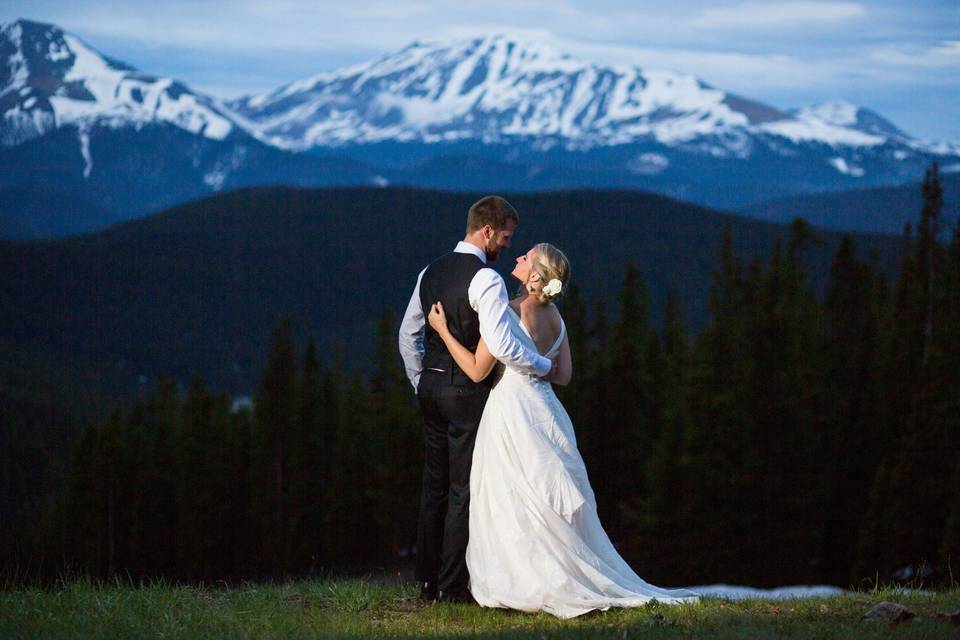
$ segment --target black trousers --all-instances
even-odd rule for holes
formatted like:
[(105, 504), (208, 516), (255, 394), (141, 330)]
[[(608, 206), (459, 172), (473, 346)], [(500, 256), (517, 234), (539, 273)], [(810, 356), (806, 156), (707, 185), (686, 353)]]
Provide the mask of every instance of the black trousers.
[(469, 579), (465, 558), (469, 532), (469, 485), (473, 451), (478, 426), (489, 391), (485, 386), (462, 386), (451, 384), (448, 374), (424, 370), (418, 388), (418, 397), (422, 413), (425, 444), (425, 456), (417, 538), (417, 579), (422, 582), (431, 582), (447, 594), (467, 591)]

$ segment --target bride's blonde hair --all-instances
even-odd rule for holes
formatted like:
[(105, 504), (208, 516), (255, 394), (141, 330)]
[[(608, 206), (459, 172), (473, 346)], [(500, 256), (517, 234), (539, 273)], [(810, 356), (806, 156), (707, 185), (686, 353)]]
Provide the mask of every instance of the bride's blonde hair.
[[(541, 290), (530, 292), (543, 304), (559, 297), (566, 288), (570, 273), (570, 263), (565, 254), (558, 248), (548, 243), (538, 243), (533, 247), (535, 254), (531, 266), (532, 271), (538, 274), (541, 279)], [(562, 287), (561, 292), (552, 296), (544, 293), (542, 288), (554, 279), (560, 280)]]

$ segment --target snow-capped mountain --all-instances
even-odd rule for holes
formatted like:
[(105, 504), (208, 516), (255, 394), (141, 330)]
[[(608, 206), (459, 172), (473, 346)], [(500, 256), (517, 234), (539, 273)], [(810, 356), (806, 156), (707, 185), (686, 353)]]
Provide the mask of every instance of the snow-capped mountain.
[(0, 129), (0, 145), (12, 146), (40, 136), (58, 127), (73, 124), (82, 131), (95, 124), (110, 126), (138, 126), (158, 122), (168, 123), (189, 132), (216, 140), (223, 140), (234, 128), (232, 121), (210, 98), (194, 92), (182, 83), (170, 78), (160, 78), (141, 73), (127, 65), (104, 56), (78, 38), (53, 26), (22, 20), (0, 26), (0, 56), (6, 63), (0, 67), (0, 104), (4, 124)]
[[(169, 126), (190, 135), (213, 142), (222, 142), (230, 136), (248, 138), (248, 134), (235, 126), (228, 115), (211, 98), (194, 92), (177, 80), (144, 74), (126, 64), (105, 56), (78, 38), (54, 26), (22, 20), (0, 26), (0, 81), (0, 147), (15, 147), (55, 132), (73, 131), (83, 160), (83, 178), (90, 178), (97, 161), (91, 147), (91, 138), (107, 130), (117, 134), (128, 131), (140, 131), (146, 127)], [(221, 161), (217, 167), (207, 167), (202, 179), (216, 190), (225, 176)], [(196, 157), (195, 169), (201, 162)]]
[(550, 189), (576, 186), (644, 188), (713, 206), (736, 207), (783, 194), (916, 181), (933, 158), (945, 166), (960, 166), (960, 145), (919, 142), (870, 110), (840, 100), (789, 112), (713, 87), (688, 74), (574, 59), (549, 43), (502, 35), (415, 44), (373, 61), (294, 82), (271, 93), (243, 97), (225, 105), (237, 114), (237, 124), (268, 144), (291, 150), (342, 154), (395, 171), (391, 180), (441, 188), (479, 188)]
[(224, 103), (193, 90), (179, 80), (146, 74), (111, 58), (54, 25), (20, 20), (0, 26), (0, 203), (0, 235), (49, 235), (97, 227), (221, 190), (268, 183), (307, 186), (403, 184), (431, 188), (478, 191), (626, 188), (650, 190), (713, 207), (736, 208), (793, 194), (917, 181), (932, 159), (947, 168), (960, 166), (960, 145), (932, 145), (912, 138), (872, 111), (839, 101), (788, 112), (715, 88), (688, 74), (577, 60), (549, 43), (504, 35), (415, 44), (368, 63), (317, 75), (266, 94), (250, 96)]
[(772, 107), (716, 89), (687, 74), (579, 61), (546, 44), (497, 35), (489, 37), (430, 43), (416, 43), (373, 62), (323, 74), (291, 84), (269, 94), (249, 96), (228, 104), (246, 119), (248, 127), (261, 139), (286, 148), (299, 149), (376, 143), (386, 141), (437, 143), (472, 140), (493, 144), (527, 139), (544, 148), (558, 143), (573, 151), (648, 141), (674, 147), (701, 141), (700, 150), (711, 155), (748, 157), (758, 139), (772, 136), (789, 141), (865, 147), (882, 145), (887, 139), (884, 135), (813, 114), (798, 118)]
[(222, 190), (248, 185), (280, 183), (314, 185), (371, 183), (376, 172), (344, 159), (330, 160), (295, 154), (263, 144), (234, 122), (234, 115), (215, 100), (174, 79), (146, 74), (104, 55), (75, 36), (53, 25), (21, 20), (0, 26), (0, 174), (0, 235), (33, 236), (56, 235), (95, 228)]

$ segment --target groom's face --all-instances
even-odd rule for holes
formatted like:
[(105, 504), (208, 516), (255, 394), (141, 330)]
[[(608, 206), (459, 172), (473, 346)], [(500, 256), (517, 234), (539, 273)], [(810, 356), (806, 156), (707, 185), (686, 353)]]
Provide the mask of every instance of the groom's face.
[(517, 225), (511, 221), (508, 221), (506, 228), (496, 231), (489, 227), (489, 233), (485, 234), (486, 240), (486, 245), (484, 249), (488, 260), (492, 261), (496, 260), (499, 255), (501, 250), (510, 248), (511, 239)]

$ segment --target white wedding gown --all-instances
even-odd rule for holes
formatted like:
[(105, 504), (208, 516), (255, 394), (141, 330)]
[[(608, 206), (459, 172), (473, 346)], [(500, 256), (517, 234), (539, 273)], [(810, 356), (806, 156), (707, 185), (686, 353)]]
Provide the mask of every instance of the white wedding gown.
[[(619, 555), (601, 525), (584, 463), (577, 447), (572, 422), (550, 385), (543, 379), (507, 367), (489, 395), (477, 434), (470, 481), (469, 543), (466, 553), (471, 593), (480, 605), (530, 611), (543, 610), (561, 618), (571, 618), (596, 609), (639, 606), (653, 599), (666, 604), (694, 600), (700, 596), (690, 590), (658, 588), (642, 580)], [(509, 313), (512, 331), (532, 350), (538, 349), (513, 309)], [(551, 356), (561, 346), (566, 330), (561, 324), (561, 334), (546, 355)]]

